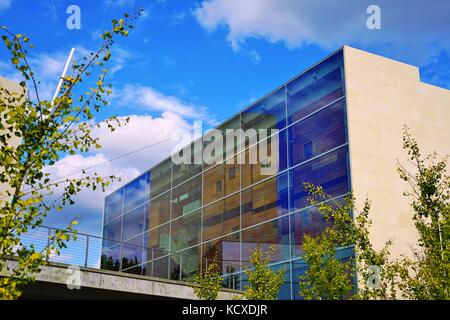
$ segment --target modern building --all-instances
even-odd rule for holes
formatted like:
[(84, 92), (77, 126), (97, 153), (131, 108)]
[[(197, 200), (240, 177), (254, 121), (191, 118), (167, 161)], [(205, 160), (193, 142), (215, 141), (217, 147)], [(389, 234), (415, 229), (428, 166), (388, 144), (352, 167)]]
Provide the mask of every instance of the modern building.
[[(242, 269), (248, 266), (251, 251), (259, 244), (266, 250), (271, 243), (276, 247), (272, 259), (273, 269), (286, 269), (285, 281), (280, 294), (281, 299), (298, 299), (298, 278), (306, 269), (302, 257), (303, 234), (317, 235), (322, 229), (325, 222), (315, 208), (309, 205), (303, 183), (308, 182), (320, 185), (337, 200), (352, 190), (360, 207), (366, 197), (371, 198), (373, 227), (370, 236), (377, 247), (390, 238), (394, 239), (393, 254), (410, 254), (417, 238), (411, 217), (409, 200), (402, 195), (408, 187), (398, 176), (395, 162), (406, 160), (406, 154), (402, 148), (402, 131), (404, 124), (409, 127), (425, 152), (436, 151), (442, 155), (450, 154), (450, 91), (420, 82), (418, 68), (346, 46), (339, 50), (274, 90), (219, 126), (220, 130), (240, 128), (277, 129), (279, 170), (271, 176), (261, 175), (262, 164), (232, 163), (175, 165), (169, 157), (129, 183), (107, 196), (105, 200), (103, 237), (112, 240), (103, 242), (102, 267), (172, 279), (185, 279), (203, 269), (209, 259), (219, 259), (228, 287), (243, 288), (246, 282)], [(337, 252), (344, 259), (353, 255), (353, 248), (343, 248)], [(248, 157), (248, 148), (231, 158)], [(271, 136), (267, 143), (275, 141)]]

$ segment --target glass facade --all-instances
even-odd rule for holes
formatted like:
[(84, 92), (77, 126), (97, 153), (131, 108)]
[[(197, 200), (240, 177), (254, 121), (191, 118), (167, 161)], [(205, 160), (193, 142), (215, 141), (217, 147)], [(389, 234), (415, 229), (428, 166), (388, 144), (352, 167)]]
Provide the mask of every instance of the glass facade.
[[(248, 138), (243, 148), (225, 149), (223, 155), (213, 155), (218, 161), (213, 164), (174, 165), (170, 157), (105, 198), (103, 234), (102, 268), (178, 280), (188, 279), (201, 270), (211, 259), (219, 260), (222, 271), (225, 275), (224, 287), (243, 289), (247, 281), (243, 269), (249, 266), (250, 252), (258, 245), (265, 249), (274, 244), (275, 252), (271, 261), (273, 268), (286, 270), (285, 280), (279, 297), (283, 299), (298, 299), (298, 279), (306, 267), (301, 257), (303, 253), (302, 243), (304, 234), (317, 235), (324, 228), (325, 222), (315, 208), (309, 205), (303, 183), (308, 182), (323, 186), (326, 192), (337, 198), (349, 193), (350, 185), (346, 115), (345, 88), (342, 51), (339, 51), (272, 92), (218, 127), (224, 133), (229, 129), (279, 129), (273, 136), (263, 137), (259, 135), (252, 141)], [(270, 149), (275, 137), (278, 141), (278, 169), (272, 175), (261, 174), (264, 165), (259, 156), (256, 163), (249, 163), (252, 148), (258, 149), (263, 143)], [(353, 250), (341, 250), (343, 260), (353, 255)], [(205, 139), (202, 145), (206, 146), (212, 141)]]

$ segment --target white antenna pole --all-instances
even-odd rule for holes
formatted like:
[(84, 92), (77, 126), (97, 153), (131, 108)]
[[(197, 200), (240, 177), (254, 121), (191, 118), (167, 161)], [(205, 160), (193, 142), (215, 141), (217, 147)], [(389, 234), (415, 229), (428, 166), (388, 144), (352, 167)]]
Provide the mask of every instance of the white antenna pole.
[(56, 90), (55, 90), (53, 98), (51, 104), (53, 106), (54, 101), (56, 98), (59, 92), (63, 82), (63, 80), (66, 75), (66, 73), (72, 59), (75, 49), (76, 48), (72, 48), (70, 52), (67, 60), (63, 71), (58, 83)]

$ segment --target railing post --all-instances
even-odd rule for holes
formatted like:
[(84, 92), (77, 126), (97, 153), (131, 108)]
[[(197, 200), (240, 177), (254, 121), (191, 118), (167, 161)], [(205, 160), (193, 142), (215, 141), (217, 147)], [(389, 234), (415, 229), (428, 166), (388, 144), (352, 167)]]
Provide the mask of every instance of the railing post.
[[(52, 229), (48, 228), (47, 246), (48, 249), (50, 246), (50, 244), (51, 230)], [(51, 254), (51, 252), (47, 255), (46, 256), (46, 262), (48, 262), (50, 254)]]
[(152, 246), (151, 251), (151, 276), (153, 276), (154, 272), (154, 249)]
[(179, 263), (179, 270), (180, 268), (179, 273), (179, 281), (183, 280), (182, 279), (182, 255), (183, 254), (179, 253), (180, 254)]
[(232, 279), (232, 285), (233, 283), (232, 288), (233, 289), (235, 289), (235, 275), (233, 275), (231, 279)]
[(85, 261), (84, 265), (86, 268), (88, 263), (88, 259), (89, 243), (89, 237), (87, 234), (86, 238), (86, 242), (85, 257)]

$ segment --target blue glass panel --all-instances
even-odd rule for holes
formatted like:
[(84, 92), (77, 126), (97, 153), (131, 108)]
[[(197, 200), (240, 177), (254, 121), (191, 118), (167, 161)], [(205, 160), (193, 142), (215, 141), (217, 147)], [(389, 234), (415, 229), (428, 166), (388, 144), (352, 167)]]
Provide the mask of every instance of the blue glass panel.
[(242, 126), (243, 130), (253, 129), (257, 130), (262, 129), (283, 129), (286, 125), (286, 115), (285, 92), (284, 86), (270, 95), (249, 108), (243, 111), (241, 115)]
[(346, 142), (345, 133), (344, 106), (344, 102), (340, 101), (335, 104), (292, 126), (288, 130), (289, 135), (290, 161), (291, 166), (302, 162), (312, 157), (319, 155), (340, 145)]
[(242, 264), (247, 267), (251, 265), (250, 260), (251, 254), (255, 248), (259, 245), (261, 249), (265, 252), (269, 250), (270, 245), (274, 245), (275, 251), (271, 258), (271, 262), (279, 261), (287, 259), (290, 257), (289, 248), (289, 220), (287, 216), (275, 220), (243, 230), (241, 235), (242, 239)]
[(299, 286), (300, 276), (301, 276), (305, 274), (307, 270), (307, 265), (304, 261), (303, 259), (300, 259), (292, 261), (292, 269), (293, 289), (293, 299), (295, 300), (299, 300), (303, 298), (299, 295), (300, 290), (300, 284)]
[(326, 224), (326, 221), (323, 215), (318, 210), (316, 207), (310, 207), (295, 213), (290, 216), (291, 222), (292, 236), (291, 240), (292, 242), (292, 246), (293, 256), (301, 256), (303, 253), (303, 238), (306, 234), (314, 237), (320, 234), (323, 230)]
[(285, 173), (265, 181), (243, 191), (242, 192), (242, 226), (243, 228), (265, 221), (284, 215), (288, 213), (288, 175)]
[(112, 246), (117, 243), (121, 241), (121, 226), (122, 220), (123, 219), (119, 218), (103, 226), (103, 238), (107, 240), (110, 243), (105, 246)]
[(124, 188), (124, 212), (128, 212), (128, 211), (149, 200), (150, 192), (150, 175), (148, 172), (127, 184)]
[(343, 66), (342, 50), (326, 60), (287, 84), (288, 125), (300, 119), (344, 95), (343, 76), (342, 64)]
[(333, 196), (343, 195), (349, 191), (347, 162), (347, 147), (343, 147), (339, 149), (322, 156), (297, 167), (290, 171), (291, 187), (291, 211), (296, 211), (310, 205), (307, 199), (308, 195), (304, 187), (304, 182), (308, 182), (317, 185), (321, 185), (326, 193)]
[(148, 209), (148, 205), (144, 204), (134, 209), (128, 213), (124, 214), (123, 218), (122, 235), (122, 240), (127, 240), (136, 236), (144, 232), (144, 218)]
[(104, 223), (106, 223), (116, 218), (122, 214), (123, 212), (123, 188), (121, 188), (109, 195), (105, 198), (105, 210)]
[(284, 277), (284, 281), (281, 287), (278, 295), (278, 299), (281, 300), (290, 300), (291, 298), (291, 277), (290, 264), (288, 261), (287, 263), (279, 264), (271, 267), (272, 270), (277, 271), (282, 269), (285, 270)]

